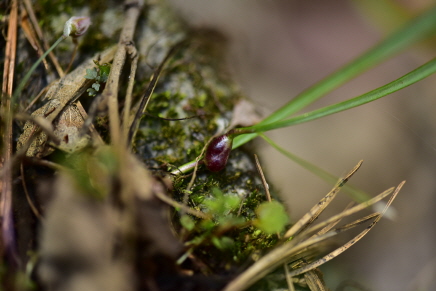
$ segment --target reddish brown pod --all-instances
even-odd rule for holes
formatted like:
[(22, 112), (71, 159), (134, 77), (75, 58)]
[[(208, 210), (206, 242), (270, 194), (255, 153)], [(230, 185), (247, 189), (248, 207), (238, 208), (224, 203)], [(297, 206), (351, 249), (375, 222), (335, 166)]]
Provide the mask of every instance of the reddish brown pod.
[(210, 171), (217, 172), (225, 168), (226, 164), (232, 148), (233, 138), (234, 137), (228, 133), (223, 135), (216, 137), (210, 142), (206, 150), (204, 161), (205, 164)]

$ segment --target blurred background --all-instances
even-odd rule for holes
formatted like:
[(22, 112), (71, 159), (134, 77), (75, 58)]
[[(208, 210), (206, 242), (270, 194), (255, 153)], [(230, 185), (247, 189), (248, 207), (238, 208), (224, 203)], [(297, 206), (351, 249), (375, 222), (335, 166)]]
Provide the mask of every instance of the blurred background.
[[(323, 267), (327, 286), (334, 290), (345, 280), (361, 283), (367, 290), (434, 290), (436, 283), (436, 215), (434, 210), (436, 205), (436, 76), (432, 76), (417, 84), (375, 102), (318, 120), (266, 134), (287, 150), (338, 176), (343, 175), (363, 158), (365, 164), (350, 181), (373, 196), (405, 180), (406, 184), (394, 204), (397, 214), (395, 220), (384, 219), (365, 237), (349, 250)], [(435, 1), (426, 0), (380, 1), (313, 0), (309, 1), (225, 0), (171, 0), (172, 5), (193, 25), (213, 27), (223, 32), (230, 40), (228, 60), (232, 70), (245, 95), (254, 101), (262, 115), (268, 115), (306, 88), (323, 78), (364, 52), (415, 15), (435, 5)], [(332, 187), (286, 158), (261, 141), (260, 152), (269, 182), (276, 188), (287, 205), (293, 220), (298, 219)], [(434, 55), (436, 44), (434, 40), (409, 49), (352, 81), (305, 109), (308, 111), (351, 98), (390, 82), (430, 60)], [(341, 211), (350, 198), (340, 194), (329, 213)]]

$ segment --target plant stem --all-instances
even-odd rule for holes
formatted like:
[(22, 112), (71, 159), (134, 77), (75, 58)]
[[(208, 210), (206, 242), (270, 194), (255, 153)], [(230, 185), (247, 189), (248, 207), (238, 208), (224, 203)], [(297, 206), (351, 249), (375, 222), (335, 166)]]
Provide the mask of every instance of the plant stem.
[[(319, 118), (358, 106), (375, 100), (412, 84), (432, 74), (436, 71), (436, 61), (433, 60), (408, 74), (384, 86), (349, 100), (294, 117), (289, 119), (283, 120), (298, 111), (317, 100), (326, 94), (362, 73), (371, 67), (376, 65), (407, 47), (421, 40), (430, 35), (436, 30), (436, 6), (413, 20), (395, 33), (353, 61), (349, 63), (342, 68), (320, 81), (301, 93), (259, 123), (251, 127), (237, 129), (236, 136), (233, 141), (233, 149), (239, 147), (252, 139), (262, 132), (305, 122)], [(190, 162), (180, 167), (182, 173), (186, 173), (192, 170), (194, 162)]]
[(42, 56), (36, 61), (24, 77), (23, 79), (15, 90), (12, 97), (12, 104), (15, 105), (18, 97), (21, 93), (24, 87), (30, 78), (30, 77), (37, 67), (48, 54), (62, 41), (68, 37), (64, 35), (62, 35)]
[[(322, 97), (336, 88), (357, 76), (365, 71), (397, 53), (409, 46), (431, 35), (436, 29), (436, 6), (418, 17), (362, 55), (342, 68), (302, 92), (286, 104), (259, 123), (258, 126), (281, 120), (288, 117)], [(237, 148), (257, 136), (257, 134), (247, 134), (249, 135), (239, 136), (234, 139), (233, 148)]]
[[(403, 76), (385, 85), (366, 93), (351, 99), (328, 106), (284, 120), (279, 121), (267, 124), (258, 124), (252, 127), (240, 128), (239, 130), (248, 132), (252, 131), (258, 133), (272, 130), (297, 124), (317, 119), (336, 113), (350, 109), (376, 100), (413, 84), (427, 77), (436, 72), (436, 58)], [(237, 146), (233, 146), (234, 149)]]
[[(317, 119), (336, 113), (350, 109), (376, 100), (413, 84), (427, 77), (436, 72), (436, 58), (435, 58), (420, 67), (397, 79), (385, 85), (366, 93), (351, 99), (335, 104), (328, 106), (284, 120), (281, 120), (267, 124), (260, 123), (251, 127), (240, 128), (236, 128), (226, 133), (232, 138), (234, 138), (233, 149), (237, 148), (241, 144), (235, 145), (234, 142), (240, 137), (244, 135), (250, 136), (254, 134), (262, 133), (268, 131), (285, 127)], [(180, 167), (179, 174), (181, 172), (185, 173), (193, 169), (192, 162)]]

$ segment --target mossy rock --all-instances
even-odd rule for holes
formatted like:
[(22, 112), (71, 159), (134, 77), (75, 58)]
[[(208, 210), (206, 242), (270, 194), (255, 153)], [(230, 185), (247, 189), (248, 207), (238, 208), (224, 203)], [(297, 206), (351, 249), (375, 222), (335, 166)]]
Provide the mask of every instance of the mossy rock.
[[(152, 71), (149, 66), (157, 67), (171, 47), (184, 38), (188, 40), (168, 63), (161, 76), (147, 108), (148, 115), (143, 116), (134, 144), (135, 153), (157, 174), (175, 170), (180, 166), (197, 158), (210, 138), (216, 134), (223, 133), (230, 124), (234, 106), (244, 98), (225, 66), (226, 38), (214, 30), (189, 28), (162, 6), (152, 6), (146, 11), (147, 27), (139, 34), (148, 38), (138, 40), (141, 63), (138, 80), (149, 80)], [(189, 193), (188, 206), (200, 211), (208, 211), (203, 201), (214, 198), (212, 193), (214, 188), (219, 189), (224, 195), (237, 196), (241, 201), (238, 209), (231, 214), (247, 223), (256, 218), (255, 210), (259, 204), (267, 200), (255, 165), (252, 146), (232, 150), (225, 170), (213, 174), (203, 166), (198, 167), (197, 177)], [(203, 240), (194, 250), (194, 254), (204, 262), (215, 274), (225, 273), (246, 263), (252, 256), (271, 247), (277, 240), (274, 236), (263, 233), (253, 226), (246, 226), (240, 229), (233, 227), (220, 237), (214, 234), (220, 223), (214, 220), (214, 227), (199, 228), (184, 236), (185, 240)], [(174, 199), (182, 202), (191, 176), (173, 176)], [(221, 247), (220, 240), (227, 240), (231, 243), (229, 248)], [(174, 219), (179, 231), (183, 232), (178, 224), (179, 215), (175, 213)], [(166, 119), (189, 119), (174, 121)], [(162, 21), (161, 14), (167, 15)]]
[[(262, 232), (252, 223), (256, 218), (256, 208), (267, 199), (253, 157), (255, 145), (244, 146), (232, 151), (225, 169), (215, 174), (202, 165), (197, 169), (195, 181), (190, 189), (186, 190), (192, 176), (169, 174), (180, 166), (197, 158), (210, 138), (225, 131), (230, 125), (236, 104), (245, 98), (226, 69), (225, 54), (227, 39), (218, 32), (204, 28), (199, 29), (189, 27), (171, 11), (164, 1), (156, 1), (144, 8), (136, 29), (135, 42), (139, 58), (133, 95), (135, 103), (139, 101), (148, 85), (152, 75), (171, 49), (178, 45), (178, 50), (166, 64), (150, 100), (132, 145), (133, 153), (147, 165), (155, 177), (172, 177), (172, 199), (182, 202), (188, 192), (187, 207), (212, 215), (211, 219), (199, 219), (191, 216), (192, 229), (188, 230), (180, 222), (180, 209), (172, 210), (171, 216), (173, 225), (181, 241), (187, 245), (189, 259), (179, 260), (181, 266), (199, 275), (219, 275), (222, 282), (226, 282), (278, 242), (277, 235)], [(122, 13), (121, 6), (111, 4), (105, 12), (91, 15), (93, 24), (87, 34), (82, 40), (75, 66), (88, 57), (115, 43), (121, 26), (116, 20)], [(55, 24), (67, 19), (64, 13), (59, 13), (59, 7), (51, 9), (49, 2), (43, 1), (35, 7), (45, 20), (41, 23), (46, 30), (48, 40), (55, 40), (58, 33)], [(212, 211), (210, 202), (215, 200), (219, 203), (229, 201), (237, 201), (237, 206), (217, 214)], [(71, 51), (66, 43), (55, 52), (64, 67), (68, 64)], [(107, 140), (107, 118), (99, 116), (95, 123), (102, 136)], [(38, 76), (40, 87), (56, 77), (54, 71)], [(125, 92), (129, 71), (125, 69), (122, 76), (120, 92)], [(76, 14), (83, 10), (81, 5), (68, 7), (67, 13)], [(24, 93), (21, 102), (39, 88), (35, 88)], [(85, 107), (92, 102), (92, 98), (80, 98)], [(90, 1), (87, 11), (92, 11), (96, 1)], [(111, 18), (115, 21), (110, 32), (107, 26)], [(60, 7), (67, 4), (61, 1)]]

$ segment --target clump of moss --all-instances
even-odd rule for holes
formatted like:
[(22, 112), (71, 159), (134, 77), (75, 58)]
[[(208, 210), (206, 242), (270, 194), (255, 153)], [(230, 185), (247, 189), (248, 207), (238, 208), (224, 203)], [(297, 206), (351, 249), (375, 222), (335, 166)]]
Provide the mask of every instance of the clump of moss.
[[(146, 110), (147, 114), (143, 116), (134, 142), (136, 152), (149, 167), (170, 171), (198, 157), (209, 139), (217, 133), (223, 133), (229, 125), (233, 114), (233, 107), (243, 97), (223, 67), (223, 46), (225, 42), (221, 35), (204, 31), (191, 31), (184, 35), (188, 42), (172, 58), (164, 69)], [(271, 234), (260, 229), (255, 222), (260, 219), (256, 211), (266, 198), (251, 152), (240, 148), (232, 151), (225, 170), (215, 173), (210, 172), (203, 165), (198, 168), (197, 177), (191, 188), (187, 189), (191, 177), (173, 176), (173, 199), (183, 203), (187, 196), (187, 206), (210, 215), (208, 219), (200, 219), (175, 211), (172, 219), (187, 248), (179, 263), (205, 274), (223, 274), (240, 267), (277, 243), (278, 239), (276, 233)], [(148, 52), (140, 57), (149, 60), (157, 67), (159, 62), (150, 58), (151, 54), (161, 61), (169, 50), (168, 43), (176, 43), (181, 33), (177, 29), (154, 43), (142, 41), (140, 45), (149, 45), (149, 48), (140, 47), (139, 52)], [(153, 31), (163, 25), (158, 19), (153, 23), (154, 12), (150, 11), (148, 21), (152, 23), (147, 28), (148, 39), (152, 39)], [(139, 80), (148, 80), (153, 71), (144, 66), (138, 69)], [(195, 116), (196, 117), (172, 122), (166, 119), (179, 119)]]
[[(155, 160), (161, 163), (166, 161), (171, 164), (180, 165), (193, 159), (199, 155), (204, 145), (210, 137), (229, 124), (229, 120), (233, 106), (241, 97), (233, 84), (225, 86), (226, 80), (222, 80), (219, 76), (212, 76), (210, 66), (194, 38), (192, 46), (188, 46), (181, 50), (172, 60), (161, 77), (147, 108), (147, 114), (142, 119), (135, 145), (138, 152), (149, 165), (156, 166)], [(178, 119), (194, 117), (186, 120), (174, 121), (165, 120), (164, 118)]]
[[(198, 64), (199, 70), (190, 70), (191, 63), (185, 63), (186, 58), (196, 60), (187, 48), (187, 56), (179, 55), (179, 59), (174, 60), (171, 67), (167, 69), (151, 100), (147, 111), (150, 116), (145, 115), (141, 122), (140, 131), (136, 141), (136, 150), (148, 165), (165, 169), (174, 169), (174, 166), (181, 165), (199, 156), (205, 144), (219, 129), (223, 130), (229, 124), (234, 103), (239, 99), (231, 98), (239, 94), (230, 83), (226, 89), (224, 81), (217, 76), (211, 76), (211, 69), (207, 67), (208, 82), (199, 83), (202, 75), (201, 66), (206, 64)], [(191, 254), (200, 260), (216, 273), (224, 273), (246, 262), (258, 253), (272, 247), (277, 241), (277, 236), (264, 233), (251, 224), (256, 218), (255, 209), (266, 200), (251, 154), (243, 149), (237, 149), (231, 153), (226, 170), (214, 174), (203, 167), (199, 167), (196, 180), (189, 192), (188, 207), (209, 213), (210, 201), (220, 202), (214, 194), (217, 188), (226, 197), (236, 197), (239, 202), (236, 209), (226, 213), (225, 220), (216, 217), (212, 220), (196, 221), (196, 227), (191, 229), (183, 238), (189, 247)], [(174, 198), (182, 202), (191, 177), (175, 177), (174, 182)], [(208, 116), (178, 121), (170, 121), (158, 118), (182, 118), (199, 113), (205, 114)], [(218, 91), (213, 85), (214, 77), (218, 84)], [(177, 222), (180, 217), (176, 214), (175, 218)], [(205, 62), (204, 56), (199, 59)], [(219, 97), (216, 101), (212, 96)], [(180, 228), (180, 234), (185, 232)]]

